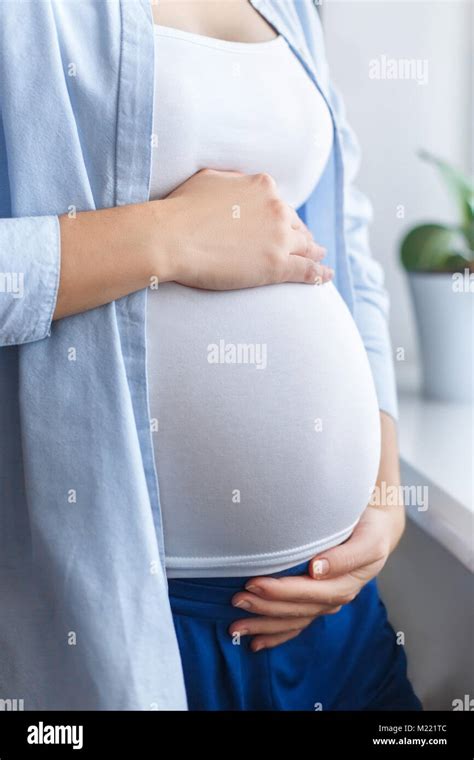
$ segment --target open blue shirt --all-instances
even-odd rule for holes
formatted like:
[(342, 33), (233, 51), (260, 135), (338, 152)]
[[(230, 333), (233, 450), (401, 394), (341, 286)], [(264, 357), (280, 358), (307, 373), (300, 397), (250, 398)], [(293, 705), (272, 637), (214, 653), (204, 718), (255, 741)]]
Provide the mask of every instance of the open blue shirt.
[[(0, 710), (23, 704), (25, 709), (187, 709), (178, 649), (167, 594), (158, 482), (155, 471), (146, 382), (145, 290), (96, 309), (52, 323), (60, 271), (60, 243), (58, 214), (146, 201), (149, 194), (154, 81), (152, 12), (148, 0), (1, 0), (0, 13)], [(319, 18), (311, 0), (251, 0), (254, 7), (281, 33), (329, 104), (334, 124), (334, 148), (322, 179), (299, 212), (317, 240), (328, 248), (328, 262), (336, 271), (335, 283), (353, 314), (368, 352), (381, 408), (396, 417), (396, 399), (387, 318), (388, 303), (380, 267), (370, 254), (367, 235), (371, 207), (352, 184), (359, 160), (358, 146), (345, 120), (343, 106), (329, 79)]]

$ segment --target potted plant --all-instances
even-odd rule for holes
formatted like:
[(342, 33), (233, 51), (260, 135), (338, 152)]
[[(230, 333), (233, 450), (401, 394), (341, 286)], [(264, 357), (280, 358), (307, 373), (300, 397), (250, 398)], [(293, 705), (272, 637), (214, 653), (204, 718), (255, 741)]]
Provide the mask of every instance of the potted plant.
[(424, 395), (430, 398), (443, 401), (472, 401), (474, 397), (473, 366), (474, 354), (473, 344), (474, 324), (474, 183), (441, 159), (423, 151), (419, 156), (434, 165), (457, 201), (460, 216), (458, 224), (448, 225), (433, 223), (422, 224), (411, 229), (404, 237), (401, 244), (401, 261), (407, 273), (417, 323), (422, 369)]

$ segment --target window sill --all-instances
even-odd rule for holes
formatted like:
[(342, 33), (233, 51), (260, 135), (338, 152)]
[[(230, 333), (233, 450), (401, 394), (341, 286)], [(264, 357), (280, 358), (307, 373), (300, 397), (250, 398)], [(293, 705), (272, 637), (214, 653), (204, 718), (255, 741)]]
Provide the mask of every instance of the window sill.
[(422, 398), (416, 391), (402, 391), (399, 398), (399, 431), (402, 477), (403, 486), (428, 486), (428, 508), (407, 503), (407, 516), (453, 554), (461, 563), (474, 573), (474, 523), (472, 453), (472, 406), (465, 404), (436, 402)]

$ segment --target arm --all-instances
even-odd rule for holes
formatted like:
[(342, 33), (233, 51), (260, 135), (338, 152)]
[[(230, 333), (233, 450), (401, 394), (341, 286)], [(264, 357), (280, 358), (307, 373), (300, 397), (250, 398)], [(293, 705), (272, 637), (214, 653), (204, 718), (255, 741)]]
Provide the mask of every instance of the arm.
[(168, 276), (166, 268), (165, 243), (163, 236), (156, 235), (160, 255), (152, 255), (152, 246), (148, 245), (152, 223), (159, 229), (163, 203), (135, 205), (97, 211), (80, 212), (72, 219), (66, 215), (29, 217), (0, 220), (0, 271), (3, 276), (0, 298), (0, 346), (16, 345), (50, 337), (52, 320), (104, 304), (148, 285), (156, 269)]
[[(20, 295), (7, 288), (0, 292), (0, 346), (19, 344), (50, 337), (52, 321), (103, 305), (149, 285), (153, 276), (161, 282), (175, 280), (188, 286), (220, 290), (241, 288), (288, 281), (312, 284), (330, 279), (332, 272), (318, 263), (325, 254), (293, 210), (279, 199), (275, 182), (266, 174), (249, 175), (205, 170), (196, 174), (164, 200), (100, 210), (79, 212), (73, 219), (63, 215), (0, 220), (0, 272), (7, 283), (6, 275), (22, 276), (23, 287)], [(242, 212), (238, 218), (233, 217), (236, 200)]]
[[(169, 279), (166, 236), (164, 221), (166, 217), (166, 201), (153, 204), (139, 204), (79, 213), (75, 219), (60, 215), (59, 220), (61, 235), (61, 275), (56, 306), (53, 318), (58, 319), (105, 304), (149, 285), (153, 275), (159, 273), (161, 281)], [(156, 255), (148, 240), (153, 225), (158, 229)]]

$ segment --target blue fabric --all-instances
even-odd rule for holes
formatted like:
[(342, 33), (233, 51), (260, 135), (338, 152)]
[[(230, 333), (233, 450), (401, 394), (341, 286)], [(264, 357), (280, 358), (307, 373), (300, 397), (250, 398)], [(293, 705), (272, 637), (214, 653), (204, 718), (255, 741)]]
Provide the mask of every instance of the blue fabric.
[[(154, 78), (153, 22), (149, 0), (37, 0), (29, 2), (0, 2), (0, 424), (0, 699), (24, 699), (25, 709), (186, 709), (186, 700), (164, 569), (164, 544), (147, 393), (145, 324), (146, 290), (110, 304), (52, 323), (59, 281), (61, 255), (58, 215), (145, 201), (149, 198)], [(387, 319), (387, 301), (380, 268), (371, 256), (366, 234), (371, 208), (352, 185), (360, 156), (340, 100), (330, 84), (319, 18), (311, 1), (252, 0), (254, 6), (286, 39), (329, 105), (334, 123), (334, 149), (326, 172), (301, 212), (313, 233), (328, 247), (328, 260), (336, 268), (336, 285), (357, 321), (373, 370), (380, 408), (396, 415), (396, 400)]]
[[(403, 647), (397, 644), (395, 634), (387, 619), (385, 607), (379, 597), (375, 579), (368, 583), (353, 602), (343, 607), (339, 613), (318, 618), (297, 637), (275, 648), (255, 653), (249, 649), (249, 637), (241, 637), (239, 644), (233, 642), (228, 630), (230, 623), (240, 618), (250, 617), (249, 612), (231, 606), (232, 595), (243, 589), (248, 578), (225, 578), (169, 579), (171, 605), (183, 663), (189, 710), (280, 710), (284, 711), (345, 710), (355, 711), (368, 710), (422, 710), (421, 705), (406, 675), (406, 659)], [(307, 572), (307, 562), (273, 575), (278, 576), (303, 574)]]

